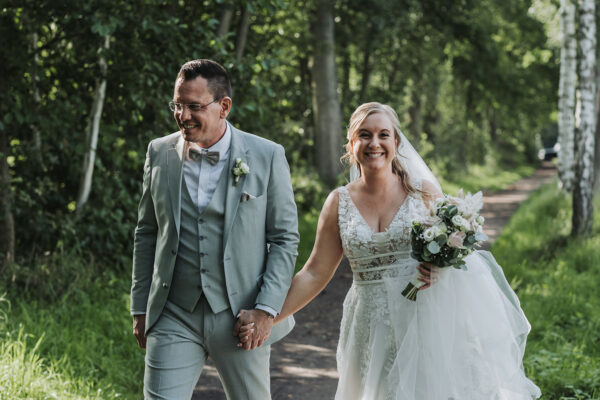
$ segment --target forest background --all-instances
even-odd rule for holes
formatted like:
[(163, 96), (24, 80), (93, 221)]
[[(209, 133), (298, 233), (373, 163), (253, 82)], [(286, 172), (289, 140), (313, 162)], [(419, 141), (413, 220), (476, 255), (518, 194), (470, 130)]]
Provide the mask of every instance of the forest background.
[[(462, 187), (468, 190), (497, 189), (535, 168), (539, 149), (557, 143), (557, 110), (561, 42), (559, 0), (346, 0), (334, 1), (303, 0), (201, 1), (117, 0), (1, 1), (0, 6), (0, 191), (2, 306), (0, 329), (3, 355), (12, 352), (16, 364), (1, 365), (14, 373), (22, 365), (39, 365), (40, 371), (19, 381), (0, 378), (0, 386), (26, 397), (34, 381), (62, 398), (133, 396), (139, 392), (143, 353), (136, 352), (127, 309), (133, 238), (147, 142), (177, 129), (167, 103), (172, 99), (174, 79), (182, 62), (205, 57), (220, 61), (230, 72), (234, 90), (230, 122), (236, 127), (276, 141), (285, 147), (298, 206), (303, 244), (298, 264), (306, 260), (319, 209), (328, 191), (346, 181), (340, 161), (347, 122), (354, 108), (365, 101), (383, 101), (398, 111), (404, 131), (450, 192)], [(597, 380), (581, 384), (583, 392), (593, 397)], [(573, 393), (566, 382), (558, 392)]]

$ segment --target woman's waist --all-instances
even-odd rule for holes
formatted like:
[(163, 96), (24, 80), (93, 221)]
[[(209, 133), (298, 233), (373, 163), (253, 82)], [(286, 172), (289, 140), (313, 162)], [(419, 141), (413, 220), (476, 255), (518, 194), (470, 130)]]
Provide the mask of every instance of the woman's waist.
[(349, 262), (353, 273), (353, 278), (356, 284), (365, 283), (377, 283), (382, 282), (384, 277), (405, 278), (409, 279), (414, 275), (418, 261), (410, 257), (410, 251), (405, 251), (401, 252), (397, 252), (357, 258), (349, 258)]

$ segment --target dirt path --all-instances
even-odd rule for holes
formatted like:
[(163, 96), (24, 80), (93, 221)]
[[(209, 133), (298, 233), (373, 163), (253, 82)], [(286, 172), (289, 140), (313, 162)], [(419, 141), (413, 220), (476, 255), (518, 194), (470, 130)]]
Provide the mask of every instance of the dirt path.
[[(346, 293), (352, 282), (352, 275), (345, 259), (341, 264), (332, 280), (323, 292), (305, 308), (296, 314), (296, 326), (288, 336), (272, 346), (271, 365), (271, 387), (273, 400), (295, 399), (300, 400), (330, 400), (334, 398), (338, 375), (337, 375), (335, 355), (341, 317), (342, 305)], [(485, 231), (493, 244), (503, 227), (522, 201), (541, 185), (552, 180), (557, 173), (551, 163), (545, 163), (533, 175), (510, 185), (506, 190), (496, 193), (484, 193), (484, 208), (481, 214), (486, 218)], [(226, 400), (215, 367), (209, 361), (194, 393), (193, 400)]]

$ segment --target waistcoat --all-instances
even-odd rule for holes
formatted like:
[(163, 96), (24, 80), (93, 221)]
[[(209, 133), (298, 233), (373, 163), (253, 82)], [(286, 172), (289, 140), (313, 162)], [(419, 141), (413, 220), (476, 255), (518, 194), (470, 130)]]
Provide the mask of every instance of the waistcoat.
[(193, 201), (184, 179), (182, 179), (181, 198), (181, 207), (179, 245), (168, 300), (190, 312), (194, 310), (203, 293), (206, 298), (213, 312), (218, 313), (230, 307), (226, 290), (223, 260), (223, 244), (225, 207), (228, 179), (227, 168), (224, 168), (213, 196), (205, 210), (201, 214)]

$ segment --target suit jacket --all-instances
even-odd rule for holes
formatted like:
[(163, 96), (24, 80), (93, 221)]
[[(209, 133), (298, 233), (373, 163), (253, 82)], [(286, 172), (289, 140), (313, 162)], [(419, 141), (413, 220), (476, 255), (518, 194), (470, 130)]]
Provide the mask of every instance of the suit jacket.
[[(297, 227), (297, 212), (287, 163), (283, 147), (267, 140), (231, 127), (232, 135), (231, 146), (227, 169), (230, 175), (237, 157), (250, 166), (249, 173), (241, 177), (237, 185), (233, 185), (233, 176), (229, 177), (226, 199), (223, 246), (223, 260), (227, 294), (233, 318), (241, 308), (251, 309), (259, 302), (280, 312), (293, 276), (299, 238)], [(146, 333), (155, 324), (162, 311), (167, 299), (178, 249), (184, 152), (184, 140), (179, 132), (149, 142), (144, 168), (143, 189), (138, 211), (138, 222), (135, 231), (131, 296), (131, 312), (136, 313), (146, 313)], [(278, 340), (292, 329), (295, 320), (291, 317), (274, 326), (268, 342)]]

